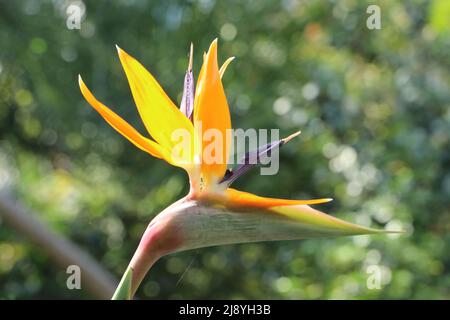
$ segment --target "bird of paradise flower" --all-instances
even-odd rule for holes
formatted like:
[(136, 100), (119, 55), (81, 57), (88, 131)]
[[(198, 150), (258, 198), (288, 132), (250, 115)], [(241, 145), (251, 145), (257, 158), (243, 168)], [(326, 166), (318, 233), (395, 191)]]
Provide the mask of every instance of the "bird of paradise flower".
[[(394, 232), (374, 229), (353, 224), (328, 215), (308, 206), (330, 201), (332, 199), (295, 200), (268, 198), (230, 188), (231, 183), (258, 163), (245, 161), (233, 170), (227, 169), (227, 161), (230, 147), (228, 142), (223, 143), (218, 153), (220, 161), (203, 161), (205, 148), (202, 132), (209, 129), (218, 130), (224, 138), (231, 127), (230, 113), (221, 79), (232, 58), (228, 58), (219, 69), (217, 58), (218, 42), (216, 38), (205, 55), (195, 88), (192, 67), (192, 44), (188, 69), (185, 75), (183, 97), (179, 108), (174, 104), (151, 74), (136, 60), (117, 46), (118, 54), (126, 75), (139, 113), (152, 139), (145, 137), (109, 108), (96, 99), (79, 75), (79, 85), (84, 98), (112, 127), (140, 149), (175, 166), (183, 168), (187, 172), (190, 182), (189, 194), (171, 205), (156, 216), (147, 228), (112, 299), (128, 299), (132, 298), (149, 269), (161, 257), (170, 253), (217, 245), (264, 241), (291, 240), (318, 237), (345, 236)], [(244, 160), (254, 157), (258, 158), (280, 147), (299, 134), (298, 132), (286, 138), (272, 142), (245, 154)], [(191, 147), (177, 155), (172, 151), (178, 146), (172, 135), (178, 130), (186, 131)]]

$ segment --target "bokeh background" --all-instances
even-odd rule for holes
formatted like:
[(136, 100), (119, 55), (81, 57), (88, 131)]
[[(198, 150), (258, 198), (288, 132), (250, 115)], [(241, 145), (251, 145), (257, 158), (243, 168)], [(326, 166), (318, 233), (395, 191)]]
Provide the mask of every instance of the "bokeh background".
[[(406, 235), (361, 237), (223, 246), (176, 254), (161, 259), (146, 278), (137, 295), (144, 299), (220, 298), (315, 299), (450, 299), (450, 141), (450, 0), (376, 1), (346, 0), (158, 1), (84, 1), (85, 10), (80, 30), (69, 30), (66, 25), (68, 1), (0, 1), (0, 187), (9, 197), (13, 197), (53, 230), (80, 246), (119, 279), (151, 217), (189, 191), (185, 173), (145, 154), (121, 137), (83, 100), (76, 81), (79, 73), (98, 97), (144, 133), (114, 46), (118, 44), (145, 64), (176, 102), (180, 101), (189, 44), (195, 42), (195, 71), (199, 70), (202, 53), (216, 36), (219, 40), (219, 60), (237, 56), (223, 78), (235, 128), (280, 128), (283, 136), (302, 129), (301, 138), (282, 149), (280, 172), (275, 176), (259, 176), (258, 169), (236, 183), (237, 188), (263, 195), (292, 198), (333, 197), (335, 202), (317, 207), (335, 216), (365, 225), (406, 229)], [(66, 270), (52, 261), (44, 249), (32, 244), (27, 237), (0, 218), (0, 299), (94, 298), (88, 291), (66, 289)], [(382, 30), (369, 30), (366, 26), (368, 4), (380, 5)], [(370, 290), (367, 286), (367, 267), (376, 264), (382, 272), (382, 289)]]

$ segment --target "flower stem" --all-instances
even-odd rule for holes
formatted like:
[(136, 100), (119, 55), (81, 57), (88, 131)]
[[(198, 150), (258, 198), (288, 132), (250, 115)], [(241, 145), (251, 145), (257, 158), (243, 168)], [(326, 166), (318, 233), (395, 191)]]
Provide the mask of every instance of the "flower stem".
[(123, 275), (121, 280), (112, 298), (112, 300), (127, 300), (131, 299), (131, 289), (132, 275), (133, 271), (131, 268), (127, 268), (124, 274)]
[(132, 299), (144, 277), (152, 266), (160, 257), (158, 250), (154, 250), (153, 246), (155, 237), (154, 236), (155, 232), (154, 228), (149, 227), (145, 232), (136, 251), (133, 256), (111, 300), (127, 300)]
[(132, 258), (112, 299), (132, 299), (144, 277), (156, 261), (165, 254), (172, 251), (177, 244), (174, 240), (173, 230), (167, 230), (168, 223), (165, 221), (152, 221), (149, 225), (144, 233), (138, 246)]

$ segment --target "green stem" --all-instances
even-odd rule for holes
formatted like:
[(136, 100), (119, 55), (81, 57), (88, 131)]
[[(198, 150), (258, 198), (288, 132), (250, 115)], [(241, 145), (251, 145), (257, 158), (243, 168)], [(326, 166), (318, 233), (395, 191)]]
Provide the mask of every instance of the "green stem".
[(160, 250), (158, 250), (158, 244), (155, 240), (155, 228), (148, 227), (145, 232), (136, 251), (133, 256), (111, 300), (128, 300), (132, 299), (145, 276), (154, 263), (161, 257)]
[(113, 295), (112, 300), (127, 300), (131, 299), (131, 288), (133, 269), (129, 267), (128, 267), (123, 275), (121, 280)]

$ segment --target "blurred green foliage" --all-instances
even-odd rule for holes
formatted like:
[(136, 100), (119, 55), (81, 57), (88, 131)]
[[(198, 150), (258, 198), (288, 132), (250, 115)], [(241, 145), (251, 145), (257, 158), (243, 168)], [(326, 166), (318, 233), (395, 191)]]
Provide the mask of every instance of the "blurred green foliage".
[[(259, 176), (257, 170), (236, 183), (238, 188), (264, 195), (299, 198), (332, 196), (335, 202), (317, 207), (343, 219), (368, 225), (404, 228), (408, 232), (401, 236), (377, 236), (239, 245), (204, 249), (164, 257), (150, 272), (138, 293), (141, 298), (284, 298), (292, 299), (341, 298), (371, 299), (415, 298), (450, 299), (450, 169), (450, 54), (449, 2), (444, 0), (376, 1), (344, 0), (161, 1), (86, 1), (86, 12), (79, 31), (66, 28), (66, 1), (0, 1), (0, 187), (11, 190), (54, 229), (79, 244), (120, 278), (148, 222), (153, 216), (189, 190), (186, 174), (136, 149), (106, 124), (82, 98), (76, 82), (79, 73), (100, 99), (144, 132), (116, 53), (116, 43), (145, 64), (175, 101), (180, 102), (189, 42), (195, 42), (195, 71), (199, 70), (202, 52), (218, 36), (220, 61), (232, 55), (237, 57), (223, 78), (235, 128), (280, 128), (283, 136), (301, 128), (302, 136), (281, 151), (281, 168), (278, 176)], [(0, 298), (89, 298), (87, 291), (66, 290), (66, 272), (53, 264), (45, 254), (0, 220)], [(384, 272), (381, 290), (367, 289), (367, 266), (378, 265)], [(368, 4), (380, 5), (382, 30), (367, 30)]]

